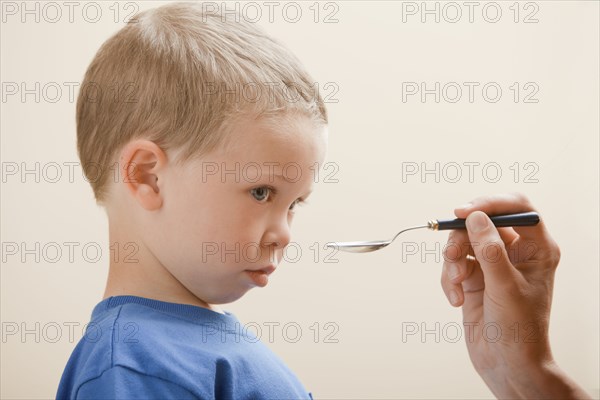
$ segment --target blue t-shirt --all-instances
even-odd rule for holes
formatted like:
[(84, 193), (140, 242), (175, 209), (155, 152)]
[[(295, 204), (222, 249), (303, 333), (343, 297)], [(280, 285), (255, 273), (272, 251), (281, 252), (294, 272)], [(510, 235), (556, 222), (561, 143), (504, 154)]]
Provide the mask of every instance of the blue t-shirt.
[(231, 313), (222, 314), (202, 307), (166, 302), (135, 296), (116, 296), (102, 300), (94, 309), (85, 334), (74, 350), (65, 368), (57, 393), (57, 399), (279, 399), (313, 399), (293, 372)]

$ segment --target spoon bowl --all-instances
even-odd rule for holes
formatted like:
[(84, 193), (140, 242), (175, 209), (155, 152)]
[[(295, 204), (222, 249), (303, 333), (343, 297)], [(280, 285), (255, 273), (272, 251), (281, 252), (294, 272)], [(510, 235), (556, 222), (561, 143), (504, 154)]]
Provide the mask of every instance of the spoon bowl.
[(386, 240), (374, 241), (365, 241), (343, 242), (330, 242), (325, 245), (330, 248), (335, 248), (342, 251), (356, 253), (365, 253), (375, 251), (385, 247), (392, 243), (400, 234), (407, 231), (417, 229), (428, 228), (431, 226), (429, 224), (423, 226), (413, 227), (405, 229), (397, 233), (392, 239), (385, 241)]

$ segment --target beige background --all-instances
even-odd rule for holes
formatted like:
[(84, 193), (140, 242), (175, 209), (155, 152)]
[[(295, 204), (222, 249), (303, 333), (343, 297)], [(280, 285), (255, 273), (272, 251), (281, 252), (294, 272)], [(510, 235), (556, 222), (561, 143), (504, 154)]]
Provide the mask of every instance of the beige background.
[[(444, 232), (415, 231), (403, 237), (408, 243), (397, 243), (375, 254), (336, 254), (337, 263), (326, 262), (323, 249), (317, 254), (309, 246), (337, 240), (370, 240), (390, 237), (399, 229), (432, 219), (451, 217), (453, 208), (479, 195), (511, 191), (524, 191), (539, 209), (563, 252), (556, 280), (550, 332), (554, 353), (561, 366), (594, 396), (598, 398), (599, 378), (598, 139), (599, 4), (595, 1), (540, 1), (519, 5), (519, 22), (514, 22), (513, 2), (497, 2), (503, 16), (494, 24), (482, 17), (495, 18), (493, 3), (478, 2), (471, 24), (462, 1), (462, 19), (451, 24), (455, 9), (438, 2), (442, 15), (438, 24), (430, 14), (423, 24), (419, 14), (403, 17), (402, 10), (422, 3), (343, 1), (317, 4), (320, 12), (315, 24), (312, 2), (292, 4), (283, 18), (281, 2), (269, 22), (265, 3), (258, 2), (263, 14), (259, 24), (292, 48), (329, 96), (330, 128), (329, 162), (335, 163), (337, 183), (320, 180), (309, 205), (298, 212), (292, 238), (303, 251), (300, 260), (283, 264), (266, 288), (252, 291), (238, 302), (225, 306), (244, 322), (263, 326), (262, 339), (289, 364), (316, 398), (489, 398), (493, 396), (473, 370), (463, 340), (453, 343), (455, 324), (461, 322), (460, 311), (449, 306), (439, 285), (441, 262), (422, 251), (442, 247), (447, 236)], [(78, 162), (75, 147), (74, 102), (69, 99), (68, 82), (79, 82), (99, 45), (121, 26), (128, 11), (153, 7), (158, 2), (118, 3), (120, 22), (115, 24), (110, 2), (100, 4), (103, 16), (94, 24), (81, 17), (85, 3), (79, 3), (69, 23), (68, 8), (59, 2), (63, 18), (52, 24), (56, 11), (40, 8), (40, 22), (30, 15), (4, 13), (1, 33), (3, 97), (1, 127), (3, 172), (15, 165), (30, 168), (40, 162), (40, 182), (32, 174), (4, 176), (2, 188), (2, 225), (1, 312), (3, 334), (1, 358), (1, 398), (53, 398), (65, 364), (94, 306), (102, 298), (108, 263), (107, 223), (102, 211), (93, 203), (91, 190), (76, 167), (73, 182), (69, 181), (64, 163)], [(435, 82), (480, 82), (472, 104), (463, 85), (463, 98), (456, 103), (413, 96), (402, 102), (402, 82), (426, 82), (431, 89)], [(64, 245), (62, 259), (52, 264), (53, 252), (36, 262), (33, 256), (8, 255), (8, 243), (23, 243), (32, 249), (36, 242), (50, 251), (49, 243), (79, 242), (71, 263)], [(63, 89), (58, 101), (50, 84), (37, 103), (33, 95), (6, 95), (12, 83), (32, 88), (54, 82)], [(401, 177), (407, 162), (432, 169), (436, 161), (450, 174), (436, 182), (433, 175)], [(452, 184), (451, 165), (480, 162), (470, 183), (465, 166), (460, 181)], [(486, 102), (480, 88), (488, 82), (496, 82), (504, 92), (497, 103)], [(86, 262), (80, 250), (87, 243), (98, 243), (104, 251), (99, 262)], [(402, 338), (403, 328), (416, 325), (441, 334)], [(537, 85), (536, 103), (524, 103), (527, 81)], [(481, 165), (500, 165), (501, 179), (493, 184), (494, 170), (483, 176)], [(281, 329), (287, 323), (302, 328), (302, 337), (293, 344), (294, 329), (284, 336)], [(52, 162), (62, 165), (62, 179), (52, 184)], [(269, 344), (265, 321), (281, 324)], [(299, 23), (290, 22), (296, 4), (303, 10)], [(516, 104), (510, 86), (519, 81), (521, 93)], [(523, 23), (524, 16), (533, 13), (538, 23)], [(333, 12), (337, 22), (324, 24), (324, 17)], [(519, 163), (520, 174), (515, 184), (514, 163)], [(533, 171), (536, 182), (525, 182), (525, 176)], [(411, 244), (419, 250), (417, 256), (407, 253)], [(20, 330), (15, 336), (8, 333), (16, 325)], [(246, 8), (247, 18), (254, 18), (255, 12)], [(87, 7), (88, 19), (94, 18), (93, 9)], [(76, 326), (70, 341), (69, 324)], [(21, 338), (22, 327), (32, 332)]]

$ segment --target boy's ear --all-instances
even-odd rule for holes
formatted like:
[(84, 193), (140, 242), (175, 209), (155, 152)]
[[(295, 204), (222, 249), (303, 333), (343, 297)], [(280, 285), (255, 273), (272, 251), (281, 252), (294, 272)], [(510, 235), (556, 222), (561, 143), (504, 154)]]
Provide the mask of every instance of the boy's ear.
[(121, 153), (119, 168), (122, 182), (129, 191), (143, 208), (147, 210), (152, 211), (159, 209), (162, 205), (162, 195), (160, 192), (159, 181), (167, 161), (164, 151), (152, 141), (144, 140), (134, 140), (126, 145)]

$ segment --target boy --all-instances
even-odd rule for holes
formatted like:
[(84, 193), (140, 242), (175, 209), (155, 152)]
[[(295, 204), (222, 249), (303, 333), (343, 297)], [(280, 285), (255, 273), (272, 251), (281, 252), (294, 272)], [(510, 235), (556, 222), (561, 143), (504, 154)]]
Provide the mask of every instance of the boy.
[(215, 12), (204, 12), (201, 5), (176, 3), (141, 13), (102, 46), (87, 70), (77, 104), (78, 153), (99, 205), (105, 207), (109, 221), (109, 239), (121, 249), (135, 249), (133, 257), (112, 257), (104, 299), (94, 308), (88, 331), (72, 354), (59, 385), (57, 398), (217, 398), (221, 399), (270, 398), (287, 399), (312, 398), (293, 373), (257, 338), (241, 331), (238, 319), (217, 305), (236, 301), (254, 286), (265, 287), (290, 239), (290, 228), (295, 208), (312, 192), (311, 166), (324, 161), (327, 139), (327, 114), (323, 101), (300, 62), (282, 46), (253, 25)]
[[(86, 72), (77, 103), (77, 131), (79, 156), (98, 203), (107, 210), (111, 248), (111, 261), (104, 299), (94, 308), (89, 328), (69, 359), (56, 398), (183, 399), (285, 399), (312, 398), (293, 373), (257, 338), (241, 329), (237, 318), (217, 306), (240, 299), (251, 287), (266, 285), (290, 240), (290, 227), (295, 209), (312, 191), (312, 167), (323, 163), (327, 144), (327, 115), (324, 103), (296, 57), (253, 25), (211, 12), (203, 12), (201, 5), (172, 4), (142, 13), (103, 45)], [(496, 346), (481, 340), (466, 341), (471, 361), (492, 392), (502, 398), (590, 398), (554, 362), (547, 337), (554, 272), (561, 254), (543, 224), (496, 231), (486, 215), (534, 210), (528, 200), (519, 194), (482, 197), (454, 211), (459, 218), (467, 218), (467, 231), (452, 231), (449, 242), (502, 244), (513, 250), (533, 241), (538, 251), (528, 260), (509, 259), (507, 250), (493, 263), (480, 252), (486, 246), (474, 246), (474, 258), (464, 253), (445, 258), (442, 274), (443, 291), (454, 306), (462, 306), (464, 321), (497, 321), (507, 327), (533, 321), (540, 327), (543, 340), (525, 344), (506, 337)]]

